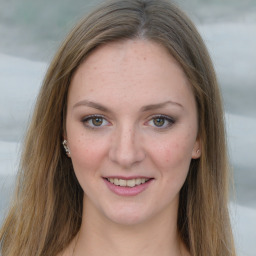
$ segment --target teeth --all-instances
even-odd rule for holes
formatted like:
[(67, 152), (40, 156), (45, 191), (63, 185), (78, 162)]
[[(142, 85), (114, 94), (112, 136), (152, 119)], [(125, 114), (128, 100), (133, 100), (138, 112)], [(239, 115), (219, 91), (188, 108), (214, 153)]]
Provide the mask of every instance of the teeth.
[(135, 179), (131, 179), (133, 180), (128, 180), (126, 181), (126, 185), (129, 187), (133, 187), (137, 184), (136, 183)]
[(120, 179), (119, 182), (119, 186), (126, 186), (127, 184), (126, 180), (124, 180)]
[(118, 186), (127, 187), (133, 187), (137, 185), (140, 185), (144, 183), (150, 179), (140, 178), (132, 179), (128, 180), (113, 178), (107, 178), (109, 182)]

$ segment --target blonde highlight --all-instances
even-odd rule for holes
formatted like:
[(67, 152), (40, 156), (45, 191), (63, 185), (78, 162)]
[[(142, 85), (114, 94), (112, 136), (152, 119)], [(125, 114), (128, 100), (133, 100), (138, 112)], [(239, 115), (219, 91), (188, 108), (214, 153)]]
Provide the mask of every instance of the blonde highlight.
[(70, 82), (73, 75), (79, 66), (94, 49), (109, 42), (136, 38), (156, 42), (164, 46), (177, 61), (184, 71), (193, 90), (197, 104), (199, 129), (198, 134), (201, 144), (201, 158), (192, 160), (188, 176), (180, 194), (180, 199), (178, 225), (181, 237), (193, 256), (236, 256), (235, 252), (227, 205), (228, 201), (228, 165), (223, 114), (221, 98), (215, 73), (211, 60), (203, 41), (192, 23), (183, 12), (174, 5), (165, 1), (157, 0), (121, 0), (107, 2), (81, 21), (71, 32), (60, 48), (48, 69), (37, 102), (32, 120), (25, 140), (16, 192), (12, 202), (12, 206), (0, 232), (1, 250), (2, 256), (33, 255), (33, 256), (56, 255), (66, 247), (78, 232), (82, 221), (82, 204), (83, 192), (74, 174), (71, 161), (66, 155), (61, 143), (65, 132), (65, 125), (67, 96)]

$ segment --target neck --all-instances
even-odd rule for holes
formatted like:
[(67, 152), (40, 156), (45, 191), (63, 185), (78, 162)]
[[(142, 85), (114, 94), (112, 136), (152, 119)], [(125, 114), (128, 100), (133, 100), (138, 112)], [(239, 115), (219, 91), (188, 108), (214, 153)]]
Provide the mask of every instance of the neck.
[(156, 218), (134, 225), (123, 225), (115, 223), (100, 214), (98, 210), (92, 205), (90, 201), (85, 198), (84, 203), (83, 220), (76, 246), (74, 256), (82, 256), (86, 255), (95, 256), (103, 255), (106, 256), (133, 256), (137, 255), (144, 256), (158, 255), (165, 256), (181, 256), (184, 249), (179, 237), (177, 227), (177, 212), (173, 213), (169, 212), (170, 217), (162, 216), (167, 213), (160, 214)]

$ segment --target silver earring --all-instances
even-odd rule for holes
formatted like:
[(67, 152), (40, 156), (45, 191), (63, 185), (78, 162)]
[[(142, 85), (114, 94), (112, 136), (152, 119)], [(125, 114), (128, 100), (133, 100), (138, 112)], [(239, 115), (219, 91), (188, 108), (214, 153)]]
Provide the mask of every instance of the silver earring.
[(66, 153), (67, 154), (69, 155), (70, 153), (70, 151), (67, 144), (67, 140), (64, 140), (62, 143)]

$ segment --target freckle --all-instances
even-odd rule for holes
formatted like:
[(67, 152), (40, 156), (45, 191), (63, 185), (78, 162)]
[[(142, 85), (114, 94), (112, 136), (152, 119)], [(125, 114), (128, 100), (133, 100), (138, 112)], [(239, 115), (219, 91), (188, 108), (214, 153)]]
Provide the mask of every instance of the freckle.
[(144, 56), (144, 60), (147, 60), (146, 56), (145, 58)]

